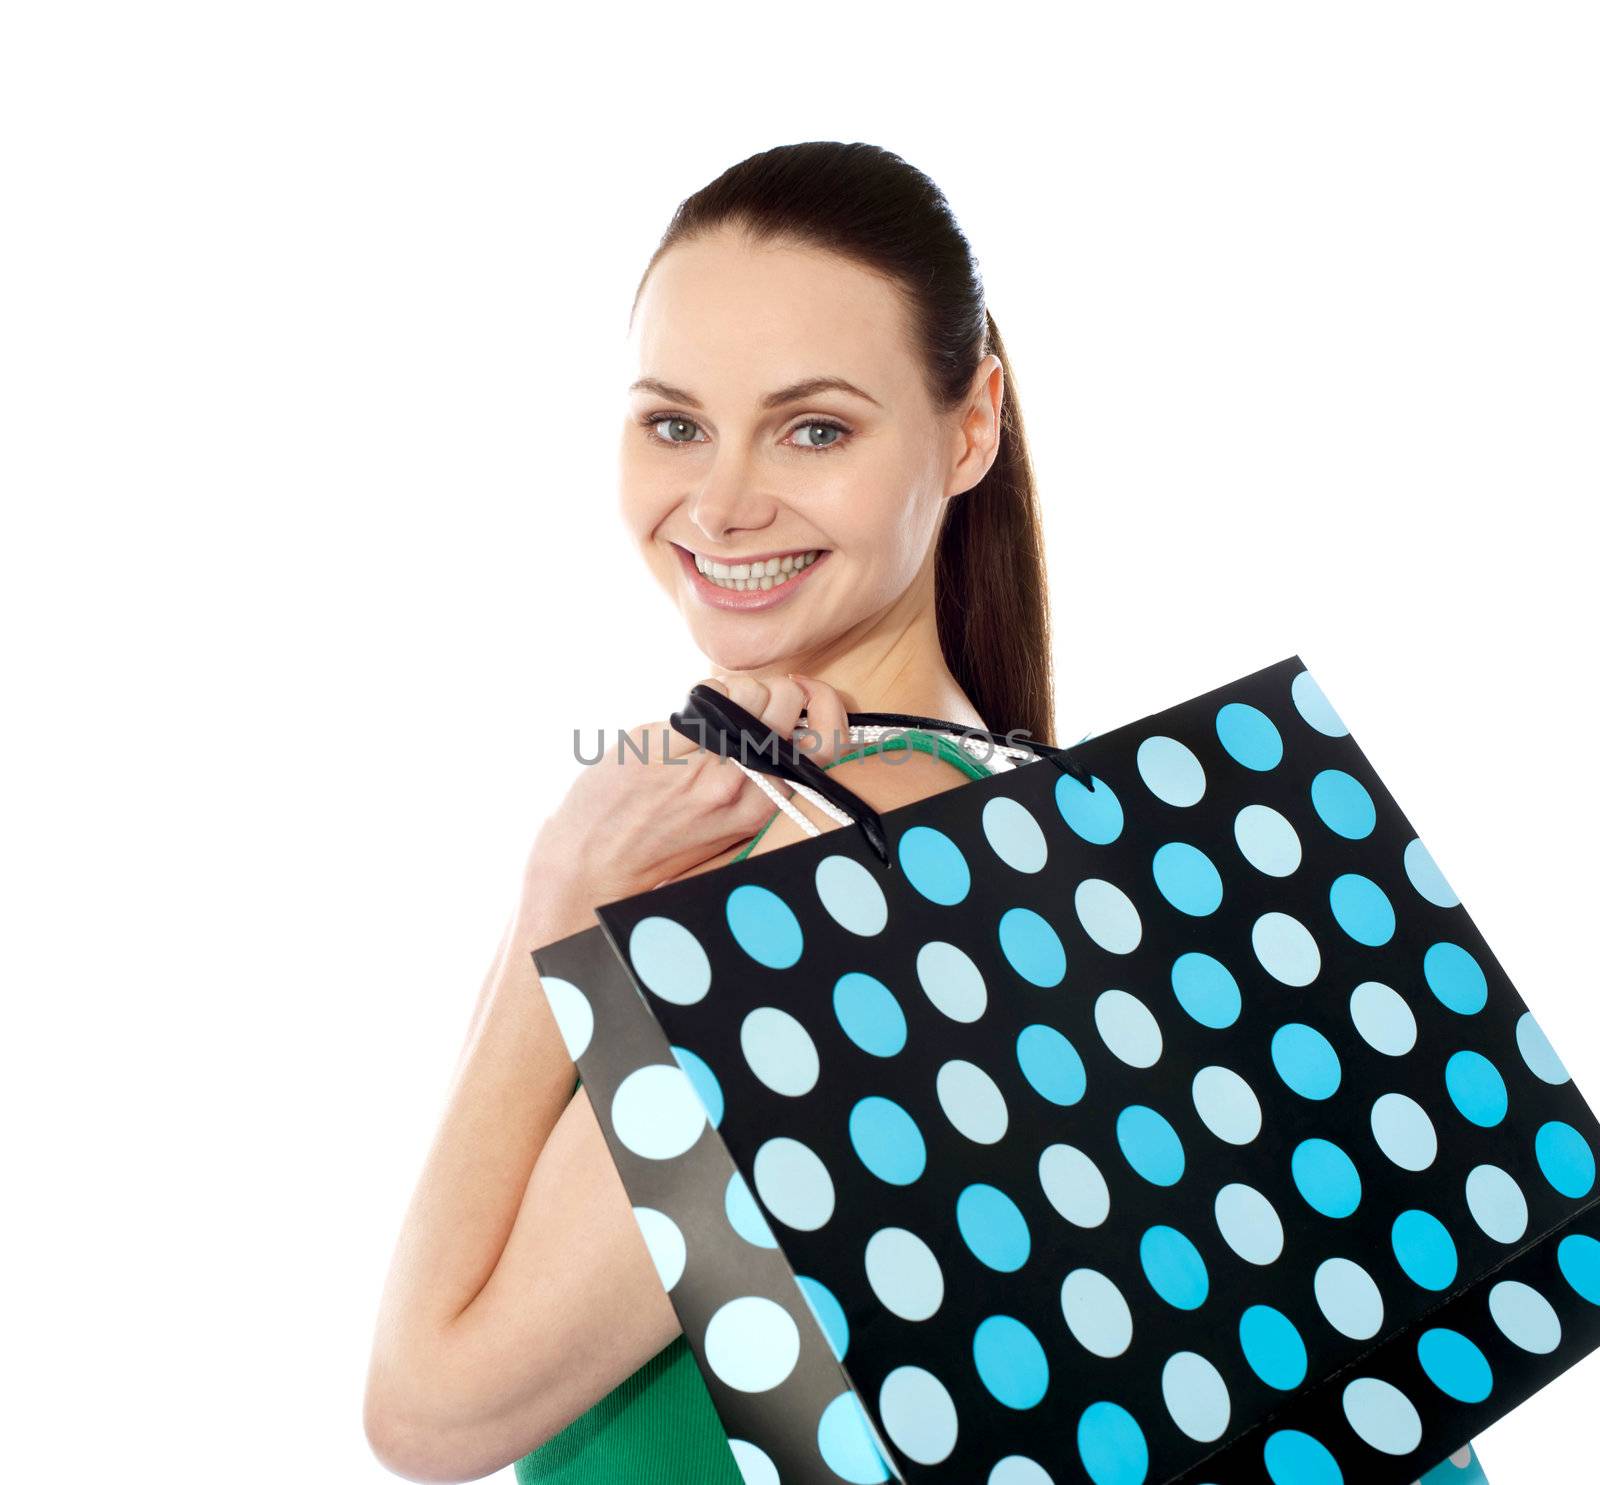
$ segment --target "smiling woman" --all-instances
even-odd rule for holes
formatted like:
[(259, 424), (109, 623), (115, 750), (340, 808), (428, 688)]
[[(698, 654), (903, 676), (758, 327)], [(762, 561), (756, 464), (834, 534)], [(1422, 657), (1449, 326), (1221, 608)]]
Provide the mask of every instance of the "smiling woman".
[[(1049, 635), (1039, 510), (1009, 369), (967, 241), (935, 184), (895, 154), (865, 144), (814, 142), (768, 150), (738, 164), (681, 204), (637, 287), (628, 333), (632, 363), (619, 454), (620, 509), (629, 537), (715, 671), (711, 683), (785, 736), (805, 718), (818, 760), (879, 811), (958, 785), (984, 772), (934, 728), (897, 747), (850, 737), (846, 711), (882, 710), (1053, 740)], [(365, 1402), (368, 1438), (389, 1468), (419, 1480), (471, 1480), (514, 1462), (519, 1481), (734, 1485), (747, 1476), (719, 1422), (531, 963), (530, 949), (593, 924), (594, 906), (836, 827), (802, 798), (784, 798), (782, 811), (744, 774), (656, 721), (636, 730), (670, 737), (668, 756), (628, 750), (619, 766), (583, 769), (529, 853), (517, 909), (482, 991), (444, 1118), (405, 1221), (382, 1301)]]

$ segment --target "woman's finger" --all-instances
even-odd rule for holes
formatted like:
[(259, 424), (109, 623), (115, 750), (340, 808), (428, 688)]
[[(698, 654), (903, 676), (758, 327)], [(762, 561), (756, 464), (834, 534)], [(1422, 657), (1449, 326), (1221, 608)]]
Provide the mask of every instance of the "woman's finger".
[(853, 748), (848, 729), (848, 715), (843, 699), (833, 687), (817, 678), (796, 674), (791, 678), (801, 686), (805, 694), (806, 721), (795, 746), (821, 766)]

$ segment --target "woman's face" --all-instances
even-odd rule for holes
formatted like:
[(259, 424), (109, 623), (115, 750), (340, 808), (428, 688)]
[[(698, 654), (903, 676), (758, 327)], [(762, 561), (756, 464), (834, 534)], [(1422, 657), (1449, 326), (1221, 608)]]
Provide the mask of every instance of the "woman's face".
[(748, 245), (731, 232), (676, 246), (657, 263), (640, 296), (628, 348), (631, 379), (620, 457), (621, 511), (649, 566), (683, 613), (702, 653), (727, 670), (755, 670), (812, 656), (892, 607), (931, 599), (931, 549), (944, 499), (976, 484), (991, 460), (968, 450), (961, 415), (936, 415), (908, 341), (904, 307), (889, 284), (854, 264), (809, 247)]

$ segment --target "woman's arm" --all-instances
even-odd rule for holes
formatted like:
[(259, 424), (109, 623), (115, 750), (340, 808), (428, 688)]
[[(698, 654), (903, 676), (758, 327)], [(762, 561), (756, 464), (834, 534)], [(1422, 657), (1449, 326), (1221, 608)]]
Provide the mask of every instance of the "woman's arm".
[(481, 1478), (528, 1452), (621, 1382), (671, 1340), (679, 1328), (590, 1107), (554, 1021), (531, 959), (531, 949), (592, 924), (592, 916), (562, 918), (518, 908), (482, 989), (441, 1123), (408, 1210), (384, 1291), (366, 1387), (365, 1426), (373, 1451), (389, 1470), (414, 1480), (459, 1481)]

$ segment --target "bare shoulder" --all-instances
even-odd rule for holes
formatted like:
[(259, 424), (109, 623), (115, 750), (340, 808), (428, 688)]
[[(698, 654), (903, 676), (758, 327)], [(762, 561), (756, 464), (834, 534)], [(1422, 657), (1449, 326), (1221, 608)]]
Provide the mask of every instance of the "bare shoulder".
[[(852, 757), (829, 767), (827, 773), (881, 814), (966, 783), (968, 777), (946, 760), (915, 748), (900, 748)], [(758, 839), (749, 854), (756, 855), (807, 839), (806, 832), (787, 814), (779, 813)], [(824, 814), (803, 796), (796, 795), (792, 803), (823, 831), (839, 828), (839, 822)]]

